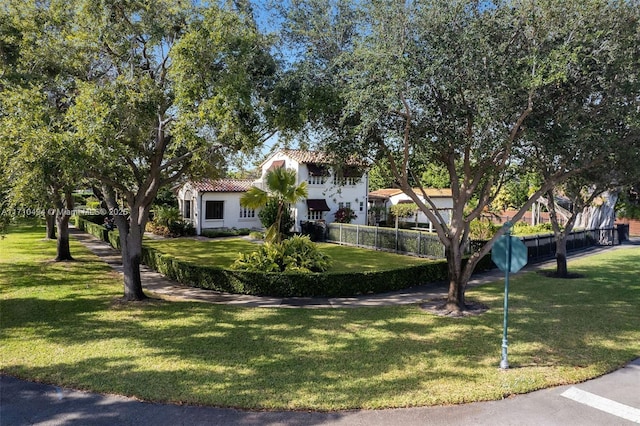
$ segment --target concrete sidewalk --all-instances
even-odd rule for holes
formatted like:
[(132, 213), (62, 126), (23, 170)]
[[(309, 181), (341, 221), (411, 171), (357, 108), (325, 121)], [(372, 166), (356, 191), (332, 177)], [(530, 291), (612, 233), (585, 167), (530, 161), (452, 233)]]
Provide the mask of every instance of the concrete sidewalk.
[[(428, 283), (407, 289), (381, 294), (339, 298), (316, 298), (296, 297), (284, 298), (255, 296), (227, 293), (181, 285), (141, 264), (141, 275), (143, 288), (153, 295), (168, 299), (197, 301), (221, 304), (226, 304), (249, 307), (284, 308), (334, 308), (367, 307), (407, 304), (415, 304), (426, 300), (443, 297), (447, 294), (447, 289), (444, 283)], [(118, 272), (122, 272), (122, 266), (120, 252), (112, 248), (109, 244), (91, 235), (70, 227), (70, 234)], [(503, 279), (505, 274), (496, 269), (474, 275), (467, 285), (471, 287)], [(604, 251), (632, 245), (640, 244), (640, 239), (635, 239), (622, 245), (614, 246), (594, 247), (577, 252), (569, 253), (569, 259), (592, 255)], [(526, 266), (522, 271), (529, 271), (552, 267), (556, 261), (550, 261)]]

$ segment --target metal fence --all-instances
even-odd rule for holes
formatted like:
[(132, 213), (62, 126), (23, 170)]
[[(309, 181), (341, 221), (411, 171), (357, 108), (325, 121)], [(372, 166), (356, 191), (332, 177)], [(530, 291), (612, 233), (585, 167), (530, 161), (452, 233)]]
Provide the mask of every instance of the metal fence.
[[(598, 245), (613, 245), (620, 244), (617, 228), (606, 228), (606, 229), (584, 230), (571, 232), (567, 237), (566, 248), (568, 252), (579, 250)], [(530, 262), (534, 262), (555, 257), (557, 244), (555, 240), (554, 234), (544, 234), (542, 235), (527, 236), (520, 238), (528, 248), (528, 257)]]
[(445, 258), (445, 249), (436, 234), (420, 231), (380, 227), (359, 225), (355, 225), (336, 223), (330, 223), (328, 227), (327, 241), (335, 243), (395, 252), (428, 257)]
[[(330, 223), (327, 228), (327, 241), (340, 244), (362, 247), (426, 257), (441, 258), (446, 258), (445, 247), (434, 233), (412, 230), (334, 223)], [(618, 245), (624, 238), (624, 230), (613, 228), (590, 230), (583, 230), (571, 232), (567, 238), (567, 252), (574, 251), (598, 245)], [(529, 262), (534, 262), (555, 257), (556, 251), (556, 242), (553, 233), (520, 237), (528, 249)], [(471, 250), (479, 249), (486, 241), (474, 241), (470, 245)]]

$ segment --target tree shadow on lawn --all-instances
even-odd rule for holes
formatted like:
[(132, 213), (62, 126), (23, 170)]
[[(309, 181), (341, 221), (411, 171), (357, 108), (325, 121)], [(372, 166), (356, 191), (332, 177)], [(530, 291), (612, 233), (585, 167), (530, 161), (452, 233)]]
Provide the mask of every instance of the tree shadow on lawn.
[(580, 368), (596, 365), (601, 369), (606, 365), (623, 365), (639, 353), (640, 347), (637, 341), (637, 325), (640, 320), (640, 284), (637, 279), (637, 250), (627, 255), (614, 257), (615, 262), (608, 262), (606, 257), (595, 258), (594, 262), (584, 261), (570, 265), (570, 269), (583, 276), (575, 279), (549, 278), (541, 279), (539, 274), (531, 273), (527, 276), (516, 277), (510, 286), (509, 303), (509, 341), (514, 343), (515, 365), (526, 366), (562, 366)]
[[(67, 351), (84, 350), (78, 359), (66, 360), (53, 352), (45, 367), (22, 366), (14, 361), (8, 372), (44, 381), (105, 392), (112, 392), (157, 401), (166, 400), (166, 389), (172, 389), (170, 402), (263, 408), (282, 407), (313, 408), (317, 397), (309, 394), (321, 395), (340, 407), (376, 406), (376, 401), (392, 400), (400, 395), (425, 392), (433, 375), (434, 383), (444, 378), (462, 383), (479, 380), (473, 371), (439, 367), (438, 371), (430, 371), (430, 354), (436, 354), (439, 348), (424, 337), (429, 335), (431, 326), (416, 320), (424, 315), (415, 309), (371, 309), (364, 315), (353, 310), (305, 311), (288, 309), (264, 310), (223, 307), (213, 309), (208, 305), (182, 303), (170, 305), (175, 309), (167, 310), (167, 302), (154, 302), (115, 308), (120, 314), (107, 320), (72, 301), (17, 300), (21, 304), (32, 303), (35, 310), (56, 317), (40, 330), (41, 336), (53, 344), (68, 347)], [(110, 358), (86, 348), (105, 346), (106, 342), (127, 339), (132, 350), (117, 347)], [(462, 358), (468, 354), (458, 335), (451, 338), (454, 356)], [(422, 363), (420, 372), (405, 367)], [(41, 326), (40, 322), (25, 322), (24, 326)], [(394, 405), (411, 404), (396, 401)], [(102, 310), (115, 310), (103, 305)]]
[[(501, 378), (498, 371), (502, 330), (501, 283), (478, 287), (469, 292), (469, 297), (487, 303), (492, 309), (480, 317), (456, 319), (431, 317), (414, 306), (348, 309), (253, 309), (188, 302), (151, 301), (142, 303), (114, 304), (115, 297), (101, 294), (84, 295), (74, 289), (61, 299), (17, 298), (4, 301), (3, 308), (10, 307), (1, 326), (16, 336), (22, 328), (38, 327), (38, 335), (52, 345), (63, 345), (81, 353), (58, 356), (52, 351), (45, 368), (12, 361), (5, 371), (64, 385), (116, 393), (165, 402), (169, 388), (172, 402), (256, 408), (286, 407), (322, 409), (324, 403), (336, 407), (376, 407), (382, 402), (397, 406), (443, 404), (442, 394), (457, 402), (467, 402), (465, 383), (483, 388), (480, 399), (498, 398), (514, 391), (529, 391), (554, 383), (547, 369), (580, 368), (585, 365), (608, 366), (624, 363), (638, 354), (638, 343), (626, 340), (637, 335), (640, 299), (640, 287), (631, 271), (624, 276), (609, 270), (614, 276), (573, 280), (540, 280), (533, 274), (516, 277), (512, 280), (509, 332), (511, 364), (515, 369)], [(587, 276), (601, 277), (601, 265), (579, 266)], [(517, 386), (504, 385), (505, 378), (517, 382), (521, 374), (531, 381)], [(120, 344), (111, 356), (104, 356), (100, 348)], [(618, 265), (632, 260), (623, 258)]]

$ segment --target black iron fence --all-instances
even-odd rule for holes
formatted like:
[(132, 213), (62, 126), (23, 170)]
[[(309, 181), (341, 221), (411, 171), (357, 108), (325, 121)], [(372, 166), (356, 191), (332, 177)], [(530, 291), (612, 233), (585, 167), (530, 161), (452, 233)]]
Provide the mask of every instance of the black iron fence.
[(421, 231), (370, 226), (335, 223), (330, 223), (328, 227), (327, 241), (335, 243), (395, 252), (427, 257), (444, 258), (445, 254), (444, 246), (436, 235), (432, 233)]
[[(335, 243), (427, 257), (440, 258), (446, 258), (444, 246), (435, 234), (422, 231), (336, 223), (327, 224), (326, 241)], [(629, 232), (619, 225), (615, 228), (611, 228), (591, 230), (580, 230), (572, 232), (567, 236), (567, 252), (579, 250), (598, 245), (616, 245), (625, 240)], [(553, 233), (520, 237), (528, 249), (529, 262), (534, 262), (555, 257), (556, 249), (556, 242)], [(486, 241), (474, 241), (470, 245), (470, 250), (479, 249)]]

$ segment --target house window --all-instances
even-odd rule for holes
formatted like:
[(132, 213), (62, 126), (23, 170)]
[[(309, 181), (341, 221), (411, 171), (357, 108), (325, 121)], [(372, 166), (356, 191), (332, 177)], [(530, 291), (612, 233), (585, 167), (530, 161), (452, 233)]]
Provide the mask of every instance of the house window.
[(324, 176), (309, 176), (308, 180), (308, 184), (311, 185), (324, 185), (324, 184), (326, 181), (326, 177)]
[(351, 204), (350, 202), (346, 202), (345, 206), (347, 209), (351, 209)]
[(308, 177), (308, 181), (307, 179), (309, 185), (324, 185), (329, 175), (329, 171), (325, 165), (312, 163), (307, 163)]
[(342, 209), (344, 208), (344, 204), (343, 202), (339, 202), (338, 205), (338, 209)]
[(240, 212), (239, 217), (242, 218), (255, 218), (255, 211), (254, 209), (250, 209), (242, 206), (240, 206)]
[(311, 220), (322, 220), (323, 218), (323, 211), (313, 210), (309, 210), (308, 213), (308, 219)]
[(183, 215), (185, 219), (190, 219), (191, 217), (191, 201), (189, 200), (184, 200), (183, 203)]
[(364, 211), (364, 202), (360, 201), (362, 202), (359, 202), (359, 211), (362, 212)]
[(223, 219), (224, 201), (206, 201), (205, 209), (206, 207), (205, 215), (205, 219), (210, 220), (216, 220)]
[(360, 177), (346, 177), (334, 176), (333, 183), (334, 185), (339, 186), (353, 186), (357, 185), (360, 181)]

